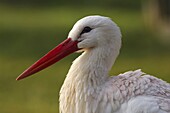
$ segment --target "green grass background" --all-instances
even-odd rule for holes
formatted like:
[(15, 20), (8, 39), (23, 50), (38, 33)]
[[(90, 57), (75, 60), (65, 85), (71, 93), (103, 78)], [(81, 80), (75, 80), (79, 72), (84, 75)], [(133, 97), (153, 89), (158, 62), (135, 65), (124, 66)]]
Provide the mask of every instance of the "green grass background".
[(58, 103), (59, 91), (72, 61), (79, 55), (75, 53), (57, 63), (53, 66), (28, 78), (21, 81), (15, 81), (15, 78), (23, 71), (43, 55), (58, 44), (67, 37), (67, 35), (75, 22), (79, 19), (87, 15), (94, 15), (98, 14), (110, 17), (121, 27), (123, 44), (120, 55), (115, 64), (110, 72), (110, 75), (116, 75), (129, 70), (133, 70), (141, 68), (144, 72), (158, 77), (169, 82), (170, 82), (170, 43), (166, 44), (161, 41), (159, 36), (155, 34), (155, 32), (148, 29), (144, 23), (140, 8), (134, 9), (98, 7), (82, 7), (77, 6), (71, 7), (67, 6), (49, 7), (24, 7), (5, 5), (0, 5), (0, 76), (0, 113), (58, 113)]

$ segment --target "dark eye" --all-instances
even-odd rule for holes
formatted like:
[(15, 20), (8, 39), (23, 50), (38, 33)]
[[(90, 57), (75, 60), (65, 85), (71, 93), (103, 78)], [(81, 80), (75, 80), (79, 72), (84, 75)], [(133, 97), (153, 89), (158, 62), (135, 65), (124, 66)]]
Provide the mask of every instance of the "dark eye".
[(82, 34), (90, 32), (92, 29), (93, 28), (91, 28), (87, 26), (88, 27), (84, 27), (83, 31), (79, 34), (82, 35)]

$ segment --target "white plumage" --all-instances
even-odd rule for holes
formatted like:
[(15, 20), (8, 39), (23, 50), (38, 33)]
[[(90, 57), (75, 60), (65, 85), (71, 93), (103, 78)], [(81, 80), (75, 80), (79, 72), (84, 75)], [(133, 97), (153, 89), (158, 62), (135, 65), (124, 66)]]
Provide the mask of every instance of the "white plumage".
[[(121, 46), (121, 33), (119, 29), (115, 23), (110, 19), (106, 17), (100, 16), (89, 16), (80, 20), (75, 24), (70, 32), (68, 37), (71, 37), (72, 40), (79, 40), (78, 48), (82, 48), (83, 53), (74, 61), (68, 73), (60, 92), (60, 113), (170, 113), (170, 84), (164, 81), (157, 78), (141, 72), (141, 70), (131, 71), (112, 77), (109, 76), (108, 73), (117, 57)], [(86, 27), (93, 29), (85, 33), (81, 34), (82, 30)]]
[(144, 73), (140, 70), (126, 72), (126, 73), (111, 77), (108, 74), (118, 55), (121, 47), (121, 33), (119, 27), (110, 19), (106, 17), (100, 16), (87, 16), (76, 23), (73, 27), (69, 34), (67, 39), (52, 50), (31, 66), (20, 75), (17, 79), (18, 80), (22, 79), (31, 75), (53, 64), (61, 59), (66, 56), (76, 51), (83, 52), (73, 63), (67, 75), (63, 85), (60, 91), (60, 113), (170, 113), (170, 84), (162, 80)]

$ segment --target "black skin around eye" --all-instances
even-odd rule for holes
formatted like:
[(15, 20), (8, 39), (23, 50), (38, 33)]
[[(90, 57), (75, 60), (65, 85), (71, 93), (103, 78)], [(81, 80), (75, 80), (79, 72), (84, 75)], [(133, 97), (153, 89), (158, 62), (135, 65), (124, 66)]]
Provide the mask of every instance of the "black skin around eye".
[(81, 35), (85, 33), (87, 33), (91, 31), (93, 29), (88, 26), (87, 26), (85, 27), (84, 28), (80, 34)]

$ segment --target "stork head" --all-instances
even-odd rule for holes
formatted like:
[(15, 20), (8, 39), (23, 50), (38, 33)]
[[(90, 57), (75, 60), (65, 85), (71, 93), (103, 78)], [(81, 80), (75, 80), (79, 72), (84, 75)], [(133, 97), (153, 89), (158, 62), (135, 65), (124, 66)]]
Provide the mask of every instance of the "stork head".
[(85, 49), (83, 50), (90, 49), (100, 47), (105, 47), (109, 44), (114, 45), (116, 44), (116, 47), (119, 48), (120, 48), (121, 44), (121, 35), (119, 27), (113, 22), (110, 18), (101, 16), (88, 16), (86, 17), (85, 17), (76, 22), (76, 23), (73, 27), (68, 36), (70, 38), (74, 41), (78, 41), (78, 45), (77, 45), (79, 49)]
[(118, 52), (120, 48), (121, 44), (121, 33), (119, 28), (110, 18), (101, 16), (88, 16), (86, 17), (85, 17), (76, 22), (72, 29), (69, 33), (68, 38), (56, 47), (49, 52), (36, 62), (23, 72), (17, 79), (18, 80), (22, 79), (29, 76), (46, 68), (51, 65), (60, 60), (66, 56), (76, 51), (81, 50), (85, 50), (83, 51), (90, 50), (96, 48), (114, 48), (114, 50)]

